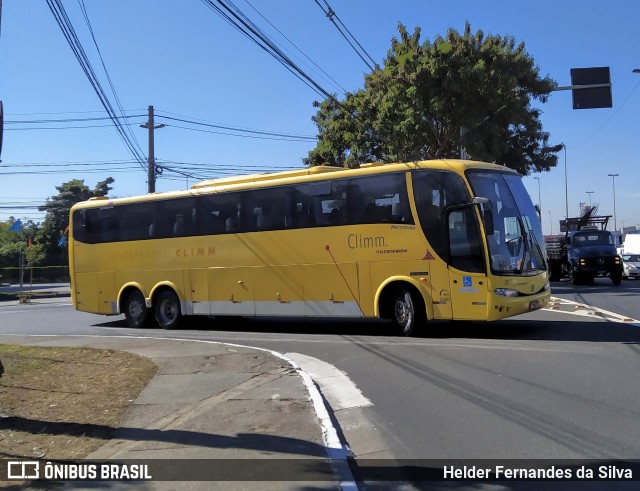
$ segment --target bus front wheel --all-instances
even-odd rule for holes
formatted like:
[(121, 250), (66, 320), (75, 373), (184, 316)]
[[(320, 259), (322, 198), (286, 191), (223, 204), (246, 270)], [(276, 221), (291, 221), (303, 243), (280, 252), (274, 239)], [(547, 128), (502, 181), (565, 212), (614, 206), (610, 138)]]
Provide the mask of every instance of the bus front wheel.
[(150, 319), (149, 310), (146, 306), (145, 298), (139, 290), (135, 289), (130, 292), (127, 296), (124, 305), (124, 312), (126, 321), (129, 327), (134, 328), (142, 328), (148, 326)]
[(419, 323), (421, 322), (422, 316), (418, 307), (419, 303), (414, 295), (408, 290), (404, 288), (399, 288), (393, 296), (391, 318), (395, 331), (402, 336), (411, 336)]
[(155, 318), (160, 328), (167, 329), (176, 329), (180, 323), (182, 316), (180, 302), (176, 294), (170, 290), (164, 290), (159, 294), (154, 303), (155, 307)]

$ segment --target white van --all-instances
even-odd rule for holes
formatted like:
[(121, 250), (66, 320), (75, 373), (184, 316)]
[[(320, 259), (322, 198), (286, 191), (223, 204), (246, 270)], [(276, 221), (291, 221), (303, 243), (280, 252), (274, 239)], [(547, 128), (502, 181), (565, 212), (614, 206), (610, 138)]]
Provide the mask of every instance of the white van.
[(627, 254), (640, 254), (640, 234), (633, 234), (627, 233), (622, 247), (622, 253)]

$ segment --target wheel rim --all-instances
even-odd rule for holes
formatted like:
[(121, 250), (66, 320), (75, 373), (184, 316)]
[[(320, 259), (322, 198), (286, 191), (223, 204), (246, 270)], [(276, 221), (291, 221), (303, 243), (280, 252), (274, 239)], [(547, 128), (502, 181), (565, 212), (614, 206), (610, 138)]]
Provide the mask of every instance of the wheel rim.
[(172, 299), (164, 299), (161, 303), (159, 309), (159, 315), (163, 325), (168, 325), (175, 321), (178, 315), (178, 307), (177, 303)]
[(125, 316), (131, 328), (132, 327), (142, 327), (146, 321), (147, 315), (146, 305), (142, 296), (139, 292), (133, 293), (128, 298), (125, 310)]
[(139, 299), (135, 299), (129, 303), (129, 309), (128, 309), (130, 317), (135, 320), (138, 321), (143, 318), (144, 313), (143, 309), (145, 309)]
[(412, 325), (414, 317), (413, 306), (411, 296), (408, 292), (404, 292), (404, 294), (400, 296), (396, 299), (394, 311), (395, 319), (397, 324), (403, 328), (405, 328)]

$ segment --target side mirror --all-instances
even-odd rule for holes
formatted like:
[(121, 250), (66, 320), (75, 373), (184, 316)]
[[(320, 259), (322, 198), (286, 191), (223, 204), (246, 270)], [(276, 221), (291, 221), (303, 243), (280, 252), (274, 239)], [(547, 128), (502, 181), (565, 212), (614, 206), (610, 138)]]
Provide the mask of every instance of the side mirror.
[(486, 236), (494, 235), (494, 224), (491, 203), (489, 199), (481, 197), (472, 197), (472, 203), (479, 206), (480, 211)]

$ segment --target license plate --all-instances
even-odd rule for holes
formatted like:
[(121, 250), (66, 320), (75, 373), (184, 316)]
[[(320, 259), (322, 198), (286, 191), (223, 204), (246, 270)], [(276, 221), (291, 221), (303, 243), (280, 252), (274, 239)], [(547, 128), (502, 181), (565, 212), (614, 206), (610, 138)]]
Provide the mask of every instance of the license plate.
[(534, 300), (529, 303), (529, 310), (532, 311), (537, 310), (541, 308), (540, 302), (538, 300)]

